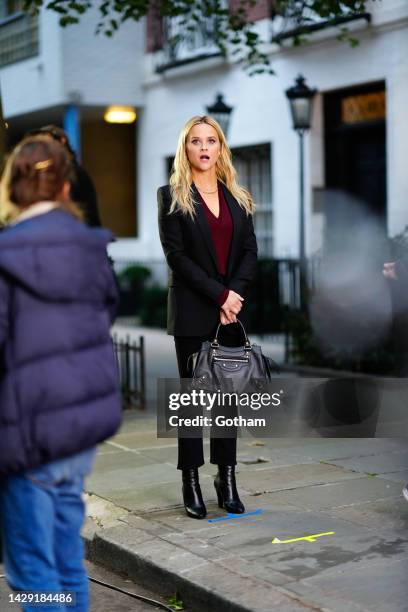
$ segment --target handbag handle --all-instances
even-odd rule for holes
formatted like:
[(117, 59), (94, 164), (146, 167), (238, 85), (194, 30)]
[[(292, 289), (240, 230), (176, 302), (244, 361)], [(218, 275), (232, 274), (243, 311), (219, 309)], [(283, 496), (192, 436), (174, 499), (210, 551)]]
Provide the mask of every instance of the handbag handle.
[[(235, 323), (239, 323), (243, 332), (245, 340), (244, 349), (249, 351), (253, 349), (247, 335), (244, 327), (242, 323), (238, 318)], [(218, 336), (221, 325), (221, 323), (219, 323), (216, 332), (215, 337), (210, 346), (214, 349), (219, 347)]]

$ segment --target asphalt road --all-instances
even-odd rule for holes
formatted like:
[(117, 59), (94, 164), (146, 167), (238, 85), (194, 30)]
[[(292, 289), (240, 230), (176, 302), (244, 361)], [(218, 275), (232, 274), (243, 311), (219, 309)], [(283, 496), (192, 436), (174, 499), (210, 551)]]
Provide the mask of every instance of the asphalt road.
[[(153, 612), (160, 609), (156, 606), (146, 603), (117, 592), (105, 587), (91, 582), (91, 612)], [(117, 575), (109, 571), (90, 562), (86, 562), (88, 573), (89, 576), (114, 585), (127, 591), (135, 593), (161, 602), (166, 604), (167, 602), (160, 596), (127, 579)], [(0, 608), (1, 612), (17, 612), (21, 608), (15, 603), (9, 603), (9, 594), (11, 593), (4, 578), (0, 578)], [(4, 574), (4, 568), (0, 564), (0, 574)]]

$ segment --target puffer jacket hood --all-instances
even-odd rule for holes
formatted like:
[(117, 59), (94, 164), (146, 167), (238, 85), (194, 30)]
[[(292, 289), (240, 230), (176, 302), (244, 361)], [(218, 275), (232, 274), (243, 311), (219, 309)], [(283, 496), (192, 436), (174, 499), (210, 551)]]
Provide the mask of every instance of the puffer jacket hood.
[(69, 213), (56, 209), (50, 212), (21, 222), (6, 229), (0, 233), (0, 272), (24, 287), (40, 298), (57, 301), (99, 301), (106, 290), (106, 277), (102, 263), (106, 258), (106, 248), (112, 237), (112, 233), (104, 229), (90, 229), (86, 226), (78, 223)]

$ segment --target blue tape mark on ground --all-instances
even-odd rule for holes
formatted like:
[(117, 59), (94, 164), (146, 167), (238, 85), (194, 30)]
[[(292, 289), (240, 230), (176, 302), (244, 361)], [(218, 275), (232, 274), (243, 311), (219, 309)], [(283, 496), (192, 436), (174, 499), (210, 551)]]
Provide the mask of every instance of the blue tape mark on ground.
[(238, 519), (250, 516), (259, 515), (263, 513), (262, 509), (259, 508), (255, 510), (256, 511), (240, 514), (227, 513), (227, 516), (212, 519), (208, 519), (208, 522), (216, 522), (229, 520), (234, 519)]

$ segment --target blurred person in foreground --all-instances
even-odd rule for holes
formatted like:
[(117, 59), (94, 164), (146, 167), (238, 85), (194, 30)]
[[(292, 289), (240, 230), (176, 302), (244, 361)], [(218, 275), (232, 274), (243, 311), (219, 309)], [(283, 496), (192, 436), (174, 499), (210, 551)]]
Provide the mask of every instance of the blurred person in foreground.
[(90, 176), (86, 170), (78, 161), (74, 151), (71, 146), (66, 132), (61, 128), (55, 125), (50, 124), (37, 129), (31, 130), (27, 135), (28, 137), (39, 135), (45, 136), (60, 142), (66, 149), (72, 161), (73, 170), (70, 179), (71, 188), (70, 189), (70, 199), (78, 204), (83, 213), (85, 222), (91, 227), (97, 227), (101, 226), (96, 189)]
[(19, 144), (7, 160), (0, 189), (0, 212), (7, 226), (0, 236), (0, 530), (2, 537), (6, 578), (11, 588), (18, 591), (75, 591), (76, 606), (23, 606), (23, 611), (68, 609), (83, 612), (89, 611), (88, 579), (83, 564), (84, 551), (80, 531), (84, 517), (83, 489), (85, 476), (91, 470), (96, 444), (115, 434), (121, 422), (121, 405), (117, 370), (110, 331), (117, 303), (117, 291), (105, 249), (112, 235), (104, 229), (90, 229), (81, 220), (81, 211), (69, 199), (72, 163), (65, 149), (60, 143), (44, 137), (30, 137)]
[[(395, 281), (399, 281), (406, 284), (408, 280), (408, 256), (401, 258), (394, 262), (390, 262), (384, 263), (383, 274), (386, 278)], [(408, 483), (403, 487), (402, 493), (406, 501), (408, 501)], [(404, 367), (404, 373), (406, 376), (406, 371)]]

